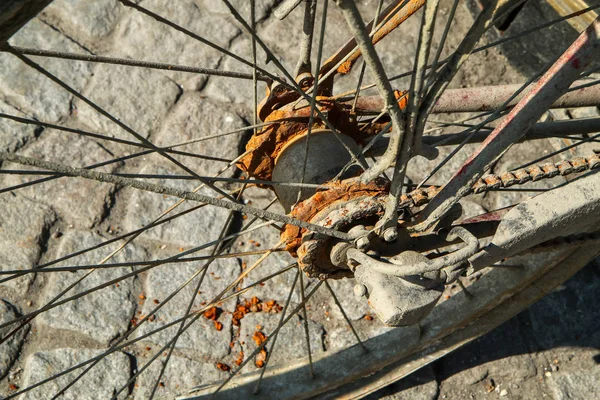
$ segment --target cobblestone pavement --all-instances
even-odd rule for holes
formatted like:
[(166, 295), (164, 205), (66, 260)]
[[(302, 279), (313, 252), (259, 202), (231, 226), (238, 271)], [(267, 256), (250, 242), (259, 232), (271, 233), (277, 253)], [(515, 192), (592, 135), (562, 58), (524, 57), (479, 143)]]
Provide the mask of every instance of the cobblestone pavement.
[[(223, 290), (237, 275), (261, 257), (221, 258), (210, 265), (198, 291), (196, 287), (203, 261), (169, 264), (138, 273), (126, 262), (162, 259), (217, 239), (230, 212), (209, 206), (193, 211), (186, 203), (177, 210), (190, 212), (147, 231), (109, 261), (122, 266), (94, 271), (68, 294), (72, 296), (130, 273), (131, 277), (43, 313), (0, 347), (0, 399), (100, 353), (159, 305), (163, 307), (131, 336), (136, 339), (179, 318), (197, 290), (193, 306), (198, 308)], [(452, 399), (524, 398), (585, 399), (600, 398), (599, 392), (600, 266), (593, 263), (545, 299), (486, 336), (370, 397), (391, 399)], [(79, 179), (57, 179), (0, 194), (0, 270), (26, 270), (40, 265), (67, 266), (97, 264), (121, 244), (97, 245), (150, 223), (176, 201), (163, 196)], [(252, 82), (183, 73), (32, 57), (38, 63), (143, 136), (160, 147), (245, 126), (252, 122)], [(99, 54), (177, 64), (243, 71), (248, 67), (114, 0), (57, 0), (10, 40), (13, 45), (87, 54)], [(243, 354), (251, 354), (262, 331), (269, 332), (278, 322), (295, 275), (290, 271), (223, 303), (213, 315), (204, 315), (178, 340), (158, 388), (159, 398), (171, 398), (185, 388), (225, 378)], [(0, 112), (100, 133), (116, 139), (133, 139), (125, 131), (6, 52), (0, 54)], [(167, 343), (178, 328), (173, 326), (110, 355), (65, 393), (62, 398), (85, 399), (108, 398), (125, 385), (121, 398), (147, 399), (166, 358), (164, 354), (131, 384), (126, 381)], [(131, 146), (0, 119), (0, 149), (83, 167), (133, 153)], [(251, 58), (251, 41), (218, 0), (142, 0), (137, 2), (242, 57)], [(39, 308), (89, 272), (84, 271), (31, 275), (0, 283), (0, 324)], [(313, 352), (332, 351), (355, 342), (331, 296), (323, 290), (308, 304), (310, 345)], [(297, 58), (301, 9), (282, 22), (270, 17), (277, 0), (257, 1), (258, 33), (290, 70)], [(185, 151), (220, 159), (185, 158), (186, 165), (200, 175), (214, 176), (242, 151), (247, 131), (186, 146)], [(490, 49), (474, 57), (452, 85), (459, 86), (522, 82), (524, 78), (507, 63), (499, 50)], [(378, 47), (390, 76), (410, 69), (415, 49), (419, 17), (411, 19)], [(388, 330), (371, 317), (368, 306), (353, 296), (351, 279), (332, 282), (332, 287), (363, 339)], [(302, 319), (295, 317), (280, 333), (271, 362), (277, 363), (307, 354)], [(160, 156), (150, 155), (102, 167), (98, 170), (107, 172), (179, 175), (183, 172)], [(517, 192), (505, 197), (497, 193), (469, 197), (463, 204), (466, 214), (473, 215), (520, 201), (526, 195)], [(231, 253), (273, 248), (280, 238), (276, 229), (263, 229), (237, 239)], [(514, 147), (496, 168), (501, 171), (553, 149), (551, 142), (539, 141)], [(323, 54), (331, 54), (348, 36), (340, 11), (331, 5)], [(276, 272), (294, 260), (287, 253), (276, 252), (246, 278), (247, 284)], [(468, 8), (461, 5), (447, 46), (454, 49), (472, 21)], [(73, 372), (22, 396), (27, 399), (49, 398), (77, 374)], [(273, 196), (268, 190), (249, 188), (243, 198), (256, 207), (267, 207)], [(434, 165), (417, 158), (410, 163), (409, 178), (420, 180)], [(442, 183), (474, 147), (467, 146), (434, 180)], [(0, 175), (2, 188), (40, 179), (34, 175)], [(161, 179), (161, 183), (187, 189), (195, 188), (192, 180)], [(364, 16), (374, 14), (376, 0), (358, 2)], [(340, 92), (353, 88), (356, 70), (337, 85)], [(249, 1), (232, 1), (246, 18), (249, 14)], [(563, 112), (563, 119), (583, 112), (597, 116), (597, 109)], [(195, 273), (197, 278), (172, 298), (167, 298)], [(64, 261), (59, 258), (90, 247), (95, 249)], [(300, 304), (300, 293), (291, 294), (291, 307)], [(228, 178), (240, 175), (231, 167), (221, 175)], [(245, 220), (234, 220), (232, 229), (238, 229)], [(246, 369), (253, 370), (260, 366), (259, 358)], [(246, 314), (241, 320), (236, 314), (241, 307)], [(445, 14), (451, 2), (441, 1)], [(209, 248), (194, 255), (210, 255)], [(258, 60), (265, 60), (265, 54), (259, 51)], [(6, 169), (21, 167), (5, 164)]]

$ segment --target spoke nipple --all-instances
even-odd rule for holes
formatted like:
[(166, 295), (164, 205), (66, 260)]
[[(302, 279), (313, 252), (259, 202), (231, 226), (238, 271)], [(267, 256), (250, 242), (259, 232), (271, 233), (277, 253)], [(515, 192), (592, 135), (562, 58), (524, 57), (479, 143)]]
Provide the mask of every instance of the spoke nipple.
[(358, 284), (354, 286), (354, 294), (358, 297), (362, 297), (366, 296), (367, 292), (367, 290), (366, 286), (361, 284)]
[(392, 242), (398, 239), (398, 232), (396, 228), (395, 227), (391, 227), (389, 228), (388, 228), (384, 231), (382, 236), (383, 238), (386, 242)]

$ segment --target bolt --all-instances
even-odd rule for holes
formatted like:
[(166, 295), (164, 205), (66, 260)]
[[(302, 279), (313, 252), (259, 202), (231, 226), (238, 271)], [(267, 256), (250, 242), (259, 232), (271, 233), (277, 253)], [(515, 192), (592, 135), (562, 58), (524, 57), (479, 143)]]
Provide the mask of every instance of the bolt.
[(367, 292), (367, 290), (366, 286), (361, 284), (358, 284), (354, 286), (354, 293), (357, 297), (361, 297), (366, 296)]
[(396, 228), (394, 227), (389, 227), (391, 228), (387, 228), (383, 233), (383, 237), (384, 241), (388, 242), (392, 242), (396, 240), (398, 237), (398, 232)]

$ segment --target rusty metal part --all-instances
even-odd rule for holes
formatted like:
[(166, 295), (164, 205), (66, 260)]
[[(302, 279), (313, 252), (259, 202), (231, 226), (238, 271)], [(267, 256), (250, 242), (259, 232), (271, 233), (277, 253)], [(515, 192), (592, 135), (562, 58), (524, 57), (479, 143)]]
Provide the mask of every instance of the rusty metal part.
[[(468, 88), (447, 89), (443, 92), (433, 108), (432, 113), (478, 112), (489, 111), (494, 111), (505, 103), (516, 92), (521, 88), (523, 84), (513, 84), (509, 85), (499, 85)], [(594, 106), (600, 104), (600, 84), (587, 86), (591, 81), (580, 80), (573, 83), (573, 90), (562, 95), (551, 104), (549, 108), (564, 108)], [(384, 108), (384, 101), (380, 96), (374, 95), (372, 96), (360, 96), (356, 104), (356, 111), (362, 113), (378, 113)], [(506, 107), (513, 107), (537, 84), (534, 82), (513, 99)], [(351, 104), (354, 99), (343, 102)]]
[[(383, 212), (385, 199), (389, 190), (387, 182), (381, 180), (367, 185), (362, 185), (355, 179), (349, 179), (343, 182), (331, 183), (331, 188), (320, 191), (297, 205), (291, 215), (300, 220), (327, 227), (347, 230), (352, 226), (372, 217), (378, 216)], [(323, 278), (337, 278), (351, 276), (350, 272), (331, 260), (331, 251), (335, 243), (329, 239), (292, 225), (287, 225), (281, 237), (286, 245), (286, 250), (299, 259), (300, 266), (312, 276)], [(570, 160), (566, 160), (494, 175), (486, 175), (475, 184), (469, 193), (482, 193), (493, 189), (504, 188), (532, 181), (534, 173), (537, 179), (548, 179), (560, 174), (558, 165), (562, 165), (563, 171), (571, 174), (600, 168), (600, 156), (595, 154), (585, 158), (581, 157)], [(442, 188), (431, 186), (402, 195), (398, 204), (399, 209), (418, 207), (429, 203)], [(482, 222), (498, 222), (510, 209), (505, 209), (459, 222), (465, 226)], [(493, 234), (488, 232), (485, 236)]]
[[(250, 152), (238, 162), (237, 166), (254, 178), (265, 180), (272, 180), (272, 174), (275, 162), (279, 154), (289, 141), (299, 135), (303, 135), (307, 131), (310, 117), (310, 107), (305, 104), (296, 106), (295, 104), (287, 104), (278, 109), (271, 110), (269, 115), (265, 117), (265, 122), (276, 122), (264, 128), (253, 136), (246, 145), (246, 151)], [(317, 102), (316, 107), (327, 116), (329, 123), (337, 128), (338, 132), (351, 138), (360, 145), (372, 134), (371, 130), (361, 131), (357, 122), (350, 114), (349, 107), (327, 97), (317, 96)], [(325, 129), (326, 125), (315, 112), (311, 130)], [(274, 101), (263, 100), (264, 107), (272, 107), (278, 103)], [(294, 96), (286, 97), (287, 93), (277, 97), (278, 101), (282, 99), (290, 99)]]
[[(373, 34), (372, 39), (373, 44), (377, 43), (395, 29), (403, 22), (420, 9), (425, 4), (425, 0), (409, 0), (407, 4), (405, 0), (399, 0), (391, 4), (377, 17), (377, 21), (382, 21), (383, 25)], [(352, 66), (357, 59), (361, 56), (361, 52), (356, 43), (355, 39), (351, 39), (346, 43), (332, 56), (324, 63), (320, 70), (320, 75), (323, 76), (335, 68), (337, 73), (344, 74), (350, 72)], [(366, 26), (366, 30), (370, 32), (372, 30), (373, 20)], [(346, 60), (338, 67), (336, 66), (344, 59)]]
[(477, 180), (471, 190), (475, 194), (490, 190), (500, 188), (507, 188), (517, 184), (521, 184), (530, 181), (537, 181), (543, 179), (548, 179), (560, 174), (564, 176), (570, 174), (600, 168), (600, 156), (596, 154), (586, 157), (579, 157), (569, 160), (563, 160), (556, 163), (548, 163), (541, 165), (536, 165), (502, 174), (488, 174)]
[[(292, 211), (291, 215), (302, 220), (311, 221), (320, 226), (348, 231), (351, 227), (366, 221), (375, 222), (382, 212), (384, 200), (389, 190), (388, 182), (382, 179), (378, 179), (368, 184), (362, 184), (358, 178), (351, 178), (343, 181), (328, 183), (329, 189), (318, 192), (311, 197), (297, 204)], [(293, 256), (298, 257), (299, 264), (308, 275), (321, 278), (338, 278), (352, 275), (351, 271), (344, 266), (340, 267), (331, 262), (330, 255), (331, 249), (335, 242), (327, 240), (322, 236), (306, 230), (297, 229), (287, 224), (281, 236), (286, 248)]]
[[(333, 132), (327, 129), (311, 129), (309, 138), (309, 130), (288, 140), (274, 161), (274, 167), (272, 173), (273, 181), (294, 183), (313, 184), (319, 184), (330, 181), (353, 159), (346, 148), (350, 148), (354, 154), (360, 154), (360, 149), (351, 137), (344, 135), (337, 136)], [(274, 186), (273, 188), (285, 212), (289, 213), (294, 204), (313, 195), (316, 189), (302, 187), (302, 188), (287, 186)], [(347, 169), (341, 179), (358, 175), (361, 170), (357, 167)]]

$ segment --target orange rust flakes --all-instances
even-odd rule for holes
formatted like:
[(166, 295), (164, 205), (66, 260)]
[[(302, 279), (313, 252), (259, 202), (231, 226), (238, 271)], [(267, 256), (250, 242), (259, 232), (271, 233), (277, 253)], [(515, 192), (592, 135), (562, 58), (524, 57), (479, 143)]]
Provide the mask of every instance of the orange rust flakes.
[(240, 351), (236, 360), (235, 359), (235, 364), (238, 366), (240, 366), (244, 360), (244, 352), (242, 351)]
[[(262, 368), (265, 366), (268, 353), (264, 346), (260, 351), (255, 358), (255, 366), (258, 368)], [(252, 338), (257, 346), (261, 346), (265, 341), (268, 337), (259, 329), (263, 327), (257, 326), (257, 330), (254, 333)]]
[(256, 355), (255, 360), (255, 366), (258, 368), (262, 368), (265, 366), (268, 353), (267, 352), (265, 348), (264, 348), (260, 350), (260, 352)]
[(254, 333), (252, 338), (257, 346), (260, 346), (266, 339), (267, 338), (265, 334), (260, 330), (256, 330)]
[(206, 310), (203, 314), (204, 317), (209, 320), (212, 320), (217, 331), (221, 331), (223, 327), (222, 323), (217, 320), (222, 312), (222, 310), (217, 307), (211, 307), (210, 309)]
[(283, 307), (276, 302), (275, 300), (271, 300), (264, 302), (255, 296), (253, 298), (237, 305), (232, 318), (232, 322), (234, 326), (239, 326), (241, 320), (247, 313), (254, 312), (258, 312), (277, 313), (282, 311)]
[[(310, 113), (310, 106), (295, 108), (294, 104), (287, 104), (279, 109), (273, 110), (263, 121), (272, 123), (253, 135), (246, 145), (246, 149), (249, 153), (237, 162), (237, 167), (246, 172), (252, 177), (262, 180), (271, 180), (275, 159), (290, 140), (305, 133), (308, 128)], [(364, 133), (359, 130), (356, 121), (351, 117), (348, 109), (330, 98), (322, 96), (317, 96), (318, 108), (322, 113), (327, 113), (329, 122), (341, 132), (360, 142), (365, 138)], [(325, 124), (316, 115), (311, 129), (325, 128)], [(258, 185), (256, 186), (272, 189), (269, 185)]]
[(231, 367), (228, 365), (224, 363), (219, 363), (221, 362), (215, 364), (216, 368), (222, 371), (227, 372), (231, 370)]

